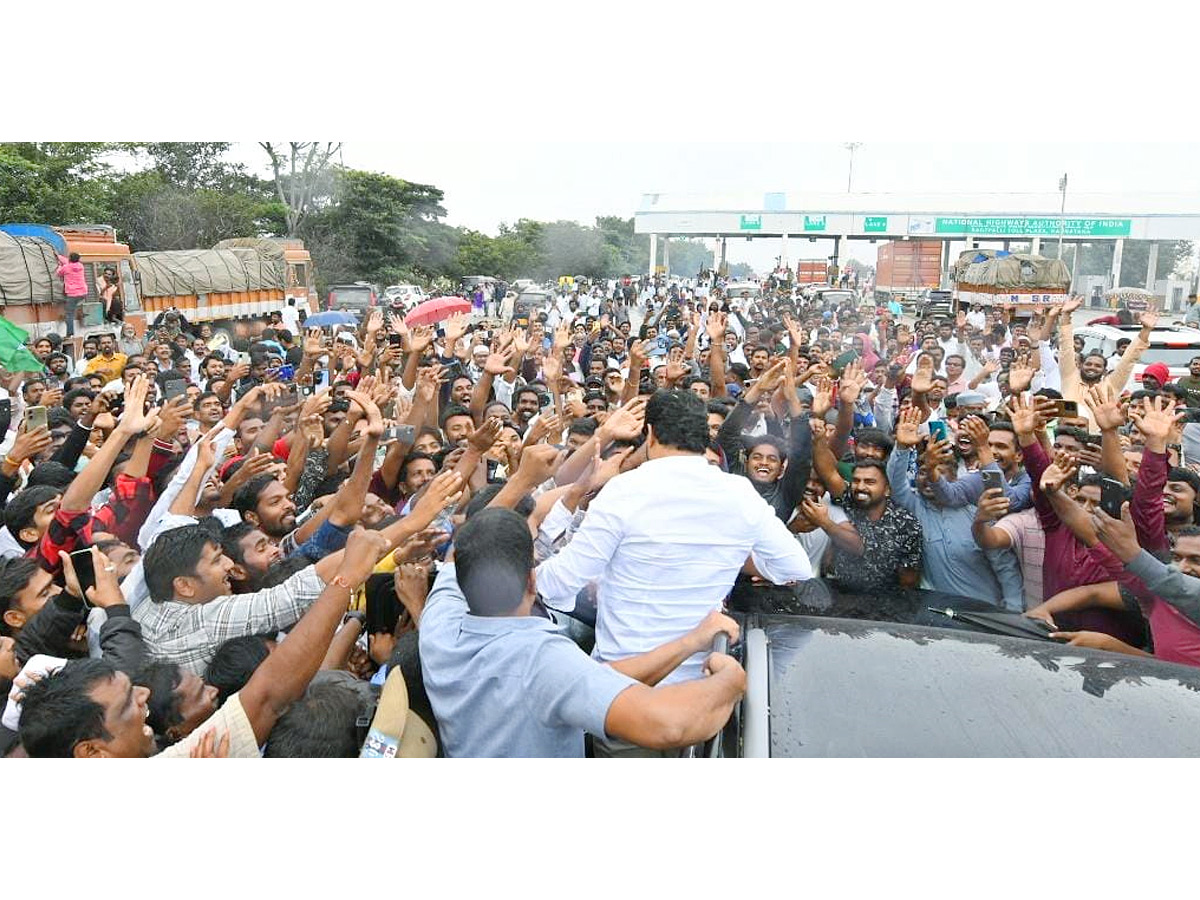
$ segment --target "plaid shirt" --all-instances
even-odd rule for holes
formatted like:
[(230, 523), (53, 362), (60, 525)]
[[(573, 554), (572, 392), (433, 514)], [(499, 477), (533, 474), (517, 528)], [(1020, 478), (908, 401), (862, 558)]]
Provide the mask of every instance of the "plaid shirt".
[(141, 604), (133, 611), (133, 617), (139, 622), (150, 656), (156, 660), (176, 663), (186, 670), (201, 676), (218, 647), (228, 638), (274, 632), (292, 627), (323, 592), (325, 583), (310, 566), (278, 585), (255, 593), (223, 596), (205, 603), (191, 604), (174, 601), (152, 601)]
[(44, 570), (56, 575), (61, 571), (60, 554), (72, 552), (82, 546), (91, 546), (95, 532), (112, 533), (129, 545), (136, 547), (137, 533), (153, 505), (153, 489), (149, 477), (135, 478), (119, 474), (115, 481), (110, 499), (102, 508), (94, 512), (90, 510), (74, 511), (59, 508), (42, 539), (26, 554), (35, 559)]

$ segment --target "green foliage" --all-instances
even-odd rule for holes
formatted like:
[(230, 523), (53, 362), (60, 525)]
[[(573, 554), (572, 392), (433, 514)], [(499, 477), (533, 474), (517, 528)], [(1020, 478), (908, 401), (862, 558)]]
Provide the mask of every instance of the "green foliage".
[(74, 143), (26, 142), (22, 143), (0, 143), (0, 212), (5, 220), (55, 224), (104, 223), (110, 213), (111, 172), (104, 158), (114, 147), (104, 143)]
[(729, 279), (746, 279), (753, 278), (756, 273), (752, 266), (746, 263), (735, 263), (729, 265)]

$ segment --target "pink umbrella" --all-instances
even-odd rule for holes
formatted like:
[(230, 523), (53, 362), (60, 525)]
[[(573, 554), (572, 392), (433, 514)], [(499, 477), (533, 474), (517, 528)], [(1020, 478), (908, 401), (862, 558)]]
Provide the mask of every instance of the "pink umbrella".
[(406, 315), (405, 324), (409, 327), (432, 324), (443, 320), (455, 314), (462, 313), (469, 314), (472, 310), (472, 305), (469, 300), (456, 296), (447, 296), (432, 299), (422, 302)]

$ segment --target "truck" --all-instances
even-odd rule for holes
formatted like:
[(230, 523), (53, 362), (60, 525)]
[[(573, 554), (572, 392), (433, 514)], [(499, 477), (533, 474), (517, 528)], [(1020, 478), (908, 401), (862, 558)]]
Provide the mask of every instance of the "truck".
[(89, 291), (81, 306), (81, 319), (76, 328), (76, 336), (113, 329), (113, 323), (104, 323), (97, 283), (106, 268), (118, 273), (118, 294), (124, 305), (125, 319), (141, 337), (160, 312), (176, 308), (192, 323), (210, 322), (214, 329), (282, 308), (290, 297), (303, 309), (316, 310), (316, 297), (311, 258), (300, 240), (277, 238), (239, 238), (222, 241), (209, 250), (131, 252), (129, 246), (117, 240), (115, 230), (109, 225), (52, 226), (33, 224), (0, 224), (0, 306), (4, 317), (36, 337), (52, 332), (65, 333), (65, 306), (61, 280), (53, 274), (58, 257), (79, 252)]
[(827, 273), (828, 259), (810, 259), (808, 260), (798, 260), (796, 267), (796, 284), (802, 286), (817, 283), (828, 283)]
[(942, 241), (901, 240), (888, 242), (880, 245), (877, 257), (874, 295), (877, 303), (883, 305), (894, 299), (902, 303), (912, 304), (927, 296), (927, 292), (939, 289), (941, 280)]

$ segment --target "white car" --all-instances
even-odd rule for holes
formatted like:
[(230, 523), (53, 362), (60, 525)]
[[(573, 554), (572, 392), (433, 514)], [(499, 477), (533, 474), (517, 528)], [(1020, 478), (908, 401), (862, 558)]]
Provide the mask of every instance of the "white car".
[(405, 308), (409, 308), (427, 299), (427, 295), (419, 286), (407, 284), (388, 286), (384, 291), (384, 298), (388, 304), (402, 304)]
[[(1191, 359), (1200, 355), (1200, 329), (1180, 326), (1167, 326), (1154, 329), (1150, 336), (1150, 347), (1142, 354), (1124, 390), (1139, 390), (1143, 372), (1149, 364), (1162, 363), (1168, 367), (1173, 381), (1189, 375), (1189, 363)], [(1083, 338), (1085, 354), (1097, 349), (1108, 358), (1117, 351), (1117, 343), (1123, 339), (1135, 340), (1140, 329), (1139, 325), (1117, 326), (1096, 324), (1079, 326), (1074, 329), (1074, 335)]]

